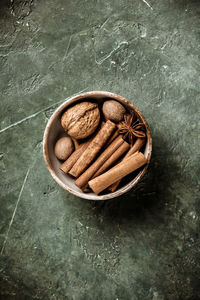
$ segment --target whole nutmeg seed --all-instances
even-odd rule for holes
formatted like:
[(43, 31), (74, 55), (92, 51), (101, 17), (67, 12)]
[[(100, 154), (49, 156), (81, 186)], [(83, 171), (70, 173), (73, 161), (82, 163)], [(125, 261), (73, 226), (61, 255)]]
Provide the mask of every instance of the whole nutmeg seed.
[(103, 113), (106, 119), (108, 119), (114, 122), (119, 122), (123, 119), (124, 115), (126, 112), (126, 110), (123, 105), (118, 102), (119, 101), (112, 100), (108, 100), (104, 102), (102, 110), (103, 110)]
[(65, 112), (63, 114), (61, 118), (61, 124), (63, 128), (67, 131), (68, 135), (76, 139), (82, 139), (87, 137), (93, 133), (96, 129), (99, 123), (100, 119), (100, 114), (98, 106), (96, 103), (88, 102), (82, 102), (75, 105), (70, 108)]
[(55, 149), (54, 149), (56, 157), (61, 160), (65, 160), (70, 156), (74, 149), (74, 145), (72, 139), (69, 137), (62, 137), (57, 141), (55, 145)]

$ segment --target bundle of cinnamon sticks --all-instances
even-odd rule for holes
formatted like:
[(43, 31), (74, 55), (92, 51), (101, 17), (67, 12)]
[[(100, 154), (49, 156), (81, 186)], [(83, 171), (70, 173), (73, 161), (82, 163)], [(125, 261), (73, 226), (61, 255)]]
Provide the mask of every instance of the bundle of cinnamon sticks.
[(61, 164), (60, 168), (63, 172), (72, 176), (75, 178), (75, 183), (83, 192), (91, 188), (94, 193), (98, 194), (106, 189), (112, 192), (116, 191), (121, 181), (124, 177), (145, 165), (147, 161), (143, 153), (139, 152), (145, 143), (145, 137), (136, 137), (133, 144), (129, 142), (122, 132), (121, 134), (118, 125), (110, 120), (106, 120), (103, 124), (92, 137), (78, 145), (75, 150), (66, 161)]

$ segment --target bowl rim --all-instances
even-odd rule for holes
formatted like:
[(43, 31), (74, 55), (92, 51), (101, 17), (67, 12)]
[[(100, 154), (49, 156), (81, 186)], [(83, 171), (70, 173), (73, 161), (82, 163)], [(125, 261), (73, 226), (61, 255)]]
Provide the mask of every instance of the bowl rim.
[[(75, 95), (66, 100), (55, 110), (48, 121), (44, 131), (43, 140), (43, 154), (45, 162), (50, 173), (54, 180), (64, 189), (78, 197), (89, 200), (105, 200), (112, 199), (118, 197), (127, 192), (135, 186), (145, 174), (149, 165), (151, 157), (152, 151), (152, 140), (149, 127), (147, 122), (143, 115), (130, 101), (123, 97), (115, 93), (105, 91), (101, 91), (95, 90), (97, 91), (90, 91)], [(147, 159), (147, 163), (134, 179), (129, 182), (124, 186), (114, 192), (108, 194), (102, 195), (88, 194), (81, 191), (77, 191), (64, 184), (59, 178), (56, 174), (54, 170), (51, 166), (50, 159), (49, 159), (47, 143), (51, 125), (55, 118), (65, 109), (72, 103), (85, 98), (90, 97), (97, 95), (98, 93), (98, 96), (107, 97), (120, 101), (135, 110), (140, 117), (144, 124), (146, 128), (148, 143)]]

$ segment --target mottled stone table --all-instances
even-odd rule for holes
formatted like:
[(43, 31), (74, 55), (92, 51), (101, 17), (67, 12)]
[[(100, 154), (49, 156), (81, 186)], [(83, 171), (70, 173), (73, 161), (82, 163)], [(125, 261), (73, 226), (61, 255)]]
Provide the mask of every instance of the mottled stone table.
[[(200, 72), (199, 54), (200, 2), (193, 0), (122, 0), (118, 1), (88, 0), (42, 0), (11, 0), (0, 0), (0, 7), (0, 173), (0, 299), (62, 299), (87, 300), (200, 299), (200, 241), (199, 162), (200, 120), (199, 116), (200, 90), (199, 78)], [(136, 189), (120, 198), (111, 201), (96, 203), (77, 198), (62, 190), (52, 179), (44, 163), (42, 151), (42, 137), (45, 126), (54, 109), (65, 99), (79, 92), (91, 90), (105, 90), (118, 93), (130, 99), (148, 119), (153, 138), (153, 152), (152, 161), (147, 175)]]

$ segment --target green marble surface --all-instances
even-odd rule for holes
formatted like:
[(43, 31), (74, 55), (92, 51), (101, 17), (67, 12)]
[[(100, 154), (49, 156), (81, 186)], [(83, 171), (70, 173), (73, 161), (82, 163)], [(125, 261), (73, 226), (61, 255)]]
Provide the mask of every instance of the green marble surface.
[[(199, 109), (200, 99), (200, 67), (199, 54), (200, 2), (193, 0), (120, 0), (116, 1), (90, 0), (42, 0), (0, 0), (0, 7), (0, 200), (0, 299), (103, 300), (129, 300), (200, 299), (200, 201), (199, 197), (200, 127)], [(148, 173), (136, 189), (121, 197), (110, 201), (97, 203), (80, 199), (61, 189), (51, 177), (44, 163), (42, 151), (42, 139), (45, 126), (54, 109), (65, 99), (77, 93), (92, 90), (105, 90), (118, 93), (133, 102), (146, 117), (152, 133), (153, 143), (153, 155)]]

